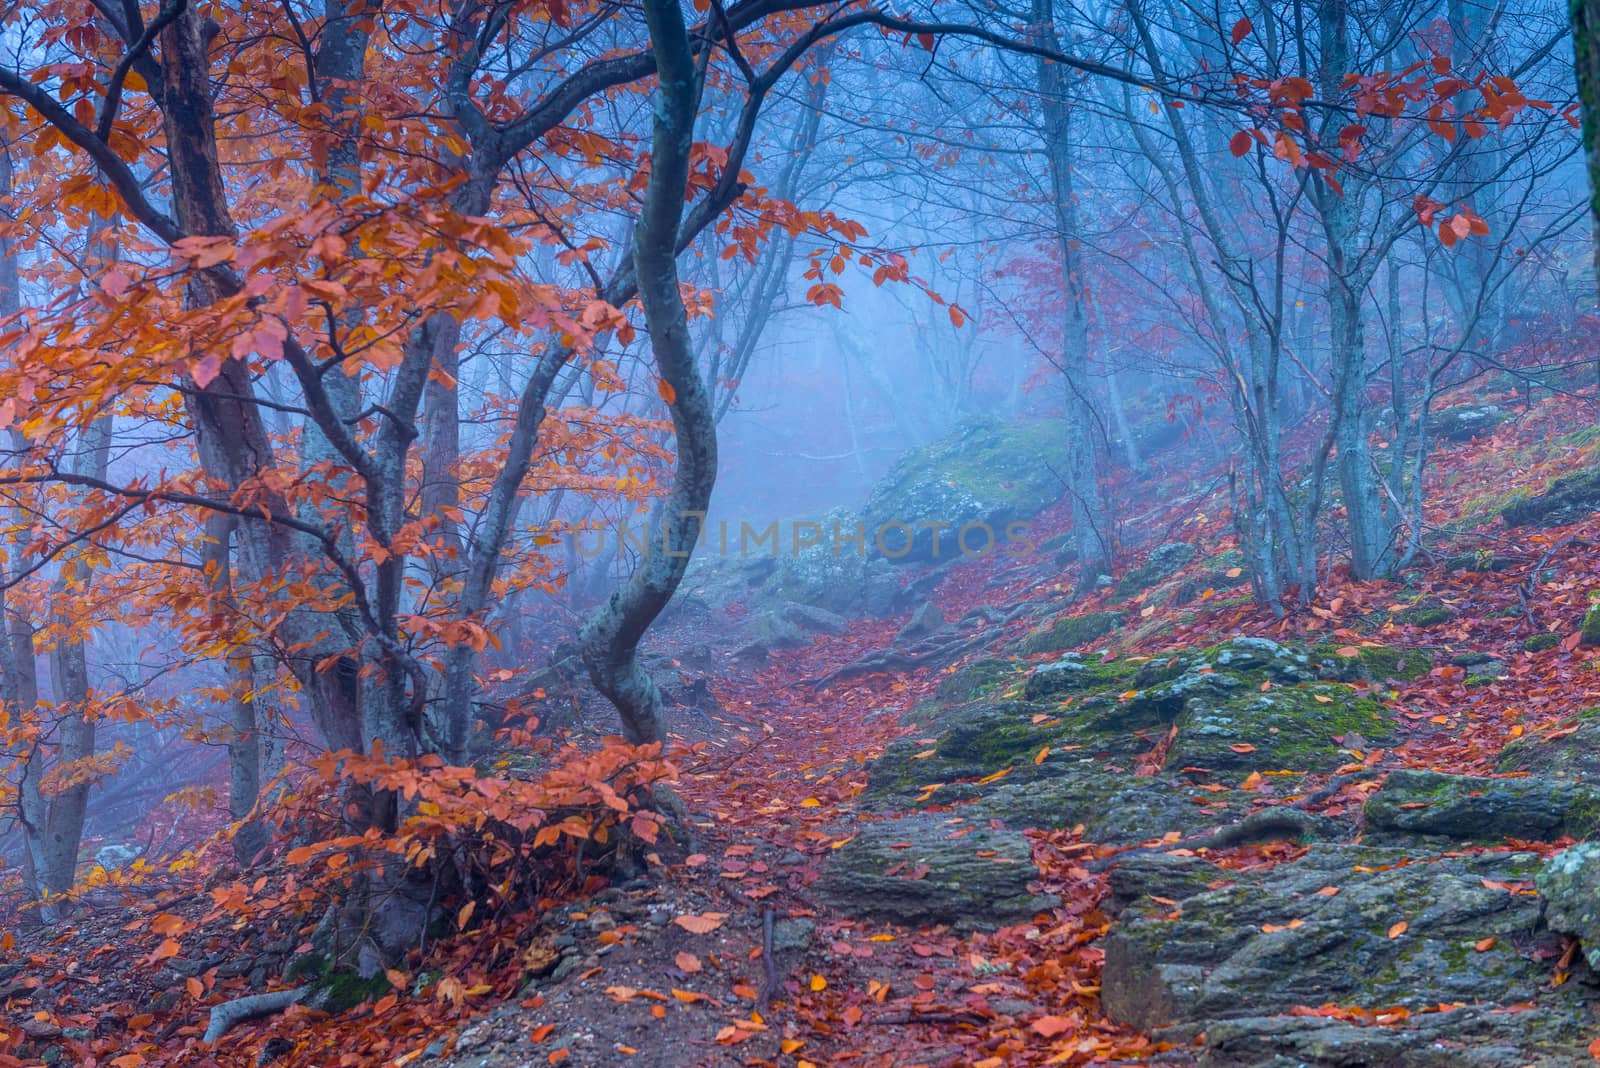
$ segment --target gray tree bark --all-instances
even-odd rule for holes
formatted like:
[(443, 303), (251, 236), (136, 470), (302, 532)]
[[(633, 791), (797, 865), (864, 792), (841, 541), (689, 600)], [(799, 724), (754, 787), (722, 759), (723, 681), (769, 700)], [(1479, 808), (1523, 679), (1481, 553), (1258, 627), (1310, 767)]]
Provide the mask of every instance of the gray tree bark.
[(680, 6), (672, 0), (645, 0), (644, 9), (660, 79), (653, 115), (650, 175), (635, 234), (634, 269), (657, 370), (664, 382), (677, 446), (674, 475), (661, 520), (659, 545), (582, 628), (579, 644), (593, 683), (617, 706), (626, 740), (638, 745), (663, 740), (660, 690), (636, 660), (639, 641), (679, 586), (700, 533), (717, 472), (716, 420), (711, 397), (696, 366), (676, 263), (694, 129), (702, 85)]
[[(1065, 390), (1067, 461), (1066, 482), (1072, 505), (1074, 543), (1078, 553), (1080, 589), (1091, 589), (1100, 575), (1109, 571), (1111, 562), (1109, 513), (1099, 483), (1098, 423), (1088, 376), (1089, 349), (1088, 312), (1077, 201), (1073, 185), (1074, 148), (1065, 72), (1059, 64), (1040, 58), (1035, 66), (1043, 120), (1043, 134), (1051, 181), (1056, 239), (1062, 262), (1063, 294), (1063, 337), (1060, 364)], [(1062, 50), (1054, 19), (1053, 0), (1032, 0), (1033, 36), (1037, 44), (1058, 53)]]

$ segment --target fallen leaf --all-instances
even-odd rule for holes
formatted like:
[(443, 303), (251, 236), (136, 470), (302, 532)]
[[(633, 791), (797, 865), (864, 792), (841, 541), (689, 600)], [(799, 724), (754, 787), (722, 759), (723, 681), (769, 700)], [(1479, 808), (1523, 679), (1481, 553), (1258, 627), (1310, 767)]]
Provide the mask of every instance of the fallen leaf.
[(683, 929), (694, 934), (707, 934), (721, 927), (726, 918), (726, 914), (716, 913), (706, 913), (704, 914), (688, 914), (675, 917), (672, 922)]
[(695, 954), (684, 951), (676, 954), (674, 961), (677, 967), (682, 971), (689, 974), (699, 973), (702, 969), (702, 962)]
[(1393, 939), (1398, 938), (1408, 930), (1408, 923), (1404, 921), (1400, 921), (1391, 926), (1388, 930), (1388, 938)]

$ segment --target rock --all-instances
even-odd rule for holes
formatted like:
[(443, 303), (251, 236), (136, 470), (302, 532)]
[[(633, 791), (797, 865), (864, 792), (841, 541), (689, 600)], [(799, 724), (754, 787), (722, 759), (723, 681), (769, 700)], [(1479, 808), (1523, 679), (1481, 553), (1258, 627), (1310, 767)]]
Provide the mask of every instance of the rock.
[(1544, 492), (1512, 502), (1503, 509), (1501, 514), (1510, 527), (1530, 526), (1545, 528), (1560, 526), (1581, 521), (1600, 508), (1600, 470), (1590, 468), (1559, 478)]
[(737, 664), (749, 668), (763, 666), (770, 658), (770, 650), (766, 643), (761, 641), (753, 641), (738, 648), (732, 653), (732, 658)]
[(1462, 405), (1431, 412), (1427, 416), (1426, 427), (1428, 435), (1438, 440), (1462, 442), (1490, 433), (1506, 419), (1506, 413), (1495, 404)]
[(1583, 618), (1580, 630), (1580, 638), (1581, 644), (1588, 646), (1600, 645), (1600, 601), (1591, 600), (1590, 604)]
[(784, 620), (807, 631), (824, 633), (837, 636), (847, 632), (849, 624), (843, 616), (823, 608), (791, 601), (781, 609)]
[(62, 1031), (59, 1026), (47, 1020), (29, 1018), (22, 1021), (19, 1025), (19, 1029), (29, 1038), (35, 1041), (46, 1041), (61, 1037)]
[(1585, 780), (1592, 783), (1600, 782), (1600, 708), (1590, 708), (1580, 712), (1573, 718), (1553, 724), (1550, 729), (1526, 735), (1506, 744), (1497, 767), (1502, 773), (1527, 772), (1545, 778)]
[(1444, 562), (1445, 569), (1453, 571), (1502, 572), (1513, 568), (1525, 562), (1515, 557), (1486, 550), (1480, 550), (1476, 552), (1459, 554), (1447, 558)]
[(1330, 770), (1345, 761), (1339, 750), (1354, 746), (1345, 740), (1356, 733), (1367, 739), (1390, 734), (1380, 702), (1357, 695), (1346, 686), (1335, 684), (1314, 684), (1237, 696), (1221, 702), (1191, 697), (1166, 760), (1167, 768), (1202, 767), (1217, 772), (1267, 770), (1315, 771)]
[(1559, 634), (1546, 632), (1532, 636), (1524, 640), (1523, 645), (1524, 650), (1530, 653), (1542, 652), (1555, 648), (1561, 644), (1562, 638)]
[(911, 642), (932, 634), (945, 625), (945, 618), (941, 609), (931, 601), (924, 601), (912, 614), (910, 620), (897, 633), (895, 641), (899, 643)]
[[(899, 808), (976, 801), (976, 812), (1018, 828), (1084, 825), (1090, 839), (1106, 842), (1134, 842), (1176, 831), (1189, 835), (1234, 819), (1249, 797), (1228, 798), (1189, 781), (1197, 777), (1210, 787), (1240, 782), (1256, 771), (1329, 772), (1351, 759), (1343, 750), (1382, 743), (1393, 734), (1384, 707), (1340, 679), (1364, 677), (1371, 668), (1359, 660), (1255, 638), (1239, 638), (1216, 646), (1148, 660), (1110, 661), (1070, 653), (1032, 669), (1020, 687), (1017, 662), (996, 659), (976, 662), (945, 681), (936, 700), (921, 702), (907, 715), (915, 734), (892, 744), (869, 766), (867, 800), (878, 807)], [(1136, 778), (1132, 773), (1171, 734), (1158, 776)]]
[[(1098, 843), (1127, 844), (1159, 839), (1173, 832), (1185, 837), (1209, 832), (1243, 815), (1244, 800), (1216, 802), (1214, 794), (1168, 779), (1134, 777), (1125, 770), (1111, 771), (1102, 760), (1084, 759), (1051, 770), (1047, 777), (994, 786), (963, 811), (978, 819), (999, 819), (1011, 828), (1054, 828), (1083, 826), (1085, 839)], [(932, 800), (948, 802), (957, 798), (943, 789)]]
[(1250, 1065), (1278, 1068), (1352, 1068), (1377, 1064), (1390, 1068), (1529, 1068), (1532, 1064), (1548, 1068), (1579, 1063), (1587, 1056), (1582, 1039), (1583, 1021), (1578, 1010), (1536, 1010), (1511, 1013), (1469, 1005), (1444, 1013), (1420, 1014), (1394, 1025), (1371, 1026), (1334, 1019), (1300, 1016), (1251, 1017), (1217, 1022), (1208, 1028), (1199, 1068), (1243, 1068)]
[(1600, 830), (1600, 791), (1572, 782), (1533, 777), (1499, 778), (1447, 774), (1417, 770), (1402, 770), (1391, 773), (1381, 789), (1364, 804), (1364, 819), (1373, 835), (1388, 833), (1437, 836), (1460, 840), (1498, 843), (1506, 839), (1548, 840), (1567, 834), (1582, 838)]
[(744, 630), (751, 640), (750, 644), (759, 644), (768, 649), (804, 648), (812, 645), (812, 639), (802, 627), (775, 613), (766, 613), (753, 618)]
[(793, 952), (802, 953), (809, 948), (814, 938), (816, 925), (813, 920), (803, 919), (782, 919), (774, 922), (772, 946), (775, 952)]
[(1454, 617), (1454, 612), (1441, 601), (1435, 598), (1427, 598), (1394, 613), (1394, 621), (1401, 624), (1422, 627), (1438, 626), (1450, 622)]
[(116, 869), (131, 863), (140, 857), (143, 851), (141, 847), (115, 844), (100, 847), (95, 854), (95, 865), (108, 870)]
[[(1151, 855), (1112, 870), (1113, 904), (1121, 913), (1106, 942), (1102, 1002), (1109, 1016), (1144, 1030), (1164, 1028), (1166, 1036), (1185, 1037), (1204, 1030), (1216, 1040), (1215, 1021), (1277, 1015), (1300, 1005), (1333, 1004), (1417, 1009), (1445, 1002), (1521, 1003), (1547, 983), (1548, 966), (1528, 951), (1538, 939), (1539, 902), (1484, 883), (1515, 882), (1530, 877), (1539, 862), (1533, 854), (1450, 856), (1413, 864), (1414, 851), (1313, 843), (1303, 858), (1265, 871), (1225, 871), (1198, 857)], [(1555, 999), (1583, 997), (1556, 992)]]
[(1027, 519), (1058, 499), (1065, 486), (1058, 472), (1066, 471), (1065, 436), (1057, 422), (1045, 421), (970, 424), (944, 439), (902, 456), (874, 489), (863, 510), (870, 553), (900, 564), (940, 560), (1004, 550), (1006, 543), (1020, 540), (1007, 524)]
[(1577, 938), (1590, 968), (1600, 972), (1600, 842), (1583, 842), (1552, 857), (1544, 863), (1535, 877), (1535, 886), (1544, 904), (1545, 921), (1551, 929)]
[(1197, 556), (1197, 548), (1186, 542), (1173, 542), (1160, 545), (1153, 549), (1144, 564), (1123, 576), (1116, 586), (1118, 596), (1128, 596), (1155, 585), (1177, 573)]
[(1094, 612), (1083, 615), (1063, 615), (1031, 631), (1023, 640), (1019, 648), (1022, 653), (1027, 654), (1060, 651), (1097, 640), (1113, 632), (1123, 625), (1124, 615), (1118, 612)]
[(948, 816), (916, 816), (868, 825), (836, 853), (813, 889), (829, 905), (850, 914), (914, 926), (948, 924), (965, 929), (990, 929), (1025, 921), (1060, 902), (1056, 898), (1031, 892), (1027, 884), (1039, 877), (1027, 839), (1019, 833), (953, 826)]
[(949, 702), (963, 702), (987, 695), (1019, 679), (1018, 670), (1022, 665), (1017, 661), (997, 658), (985, 658), (971, 663), (961, 668), (941, 682), (936, 692), (936, 697)]
[(1486, 685), (1498, 680), (1505, 673), (1507, 665), (1492, 654), (1484, 652), (1472, 652), (1451, 657), (1451, 666), (1462, 667), (1466, 673), (1464, 684), (1469, 687)]

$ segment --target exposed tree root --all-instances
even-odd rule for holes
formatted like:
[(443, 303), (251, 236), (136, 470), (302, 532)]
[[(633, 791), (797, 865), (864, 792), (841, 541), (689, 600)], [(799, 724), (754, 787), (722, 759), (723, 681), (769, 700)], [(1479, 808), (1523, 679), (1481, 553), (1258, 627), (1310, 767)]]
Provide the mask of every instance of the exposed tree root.
[(296, 988), (251, 995), (232, 1000), (212, 1007), (207, 1028), (202, 1039), (207, 1043), (215, 1043), (234, 1027), (248, 1020), (283, 1011), (306, 996), (311, 990), (310, 985)]

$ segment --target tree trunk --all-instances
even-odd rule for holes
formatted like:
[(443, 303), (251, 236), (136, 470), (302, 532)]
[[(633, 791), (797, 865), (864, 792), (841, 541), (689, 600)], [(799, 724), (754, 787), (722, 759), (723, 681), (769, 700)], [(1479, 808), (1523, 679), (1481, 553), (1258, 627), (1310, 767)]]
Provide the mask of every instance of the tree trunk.
[[(1596, 281), (1600, 284), (1600, 0), (1570, 0), (1570, 13), (1574, 44), (1576, 78), (1582, 114), (1581, 136), (1590, 184), (1590, 209)], [(1596, 371), (1600, 374), (1600, 360)]]
[[(1106, 504), (1098, 482), (1097, 421), (1088, 379), (1089, 344), (1087, 297), (1081, 253), (1082, 245), (1072, 175), (1074, 152), (1065, 74), (1060, 65), (1041, 58), (1035, 67), (1043, 117), (1043, 132), (1052, 185), (1055, 229), (1062, 265), (1064, 299), (1061, 368), (1065, 389), (1067, 463), (1066, 480), (1072, 506), (1074, 543), (1078, 553), (1080, 589), (1089, 589), (1110, 566), (1110, 529)], [(1033, 0), (1032, 18), (1036, 43), (1054, 52), (1062, 51), (1053, 18), (1052, 0)]]
[[(1384, 509), (1371, 456), (1365, 399), (1366, 361), (1362, 308), (1367, 271), (1357, 263), (1354, 248), (1360, 219), (1356, 203), (1358, 182), (1352, 178), (1340, 193), (1318, 176), (1315, 180), (1319, 194), (1317, 202), (1327, 246), (1330, 358), (1333, 380), (1333, 427), (1339, 478), (1345, 504), (1354, 578), (1365, 580), (1387, 575), (1393, 566), (1396, 517)], [(1336, 100), (1344, 89), (1345, 76), (1350, 67), (1347, 0), (1322, 0), (1318, 11), (1321, 48), (1321, 90), (1325, 99)]]
[(645, 0), (644, 9), (659, 70), (659, 86), (653, 114), (651, 170), (635, 235), (634, 266), (653, 354), (671, 412), (677, 446), (673, 482), (666, 500), (660, 540), (618, 591), (587, 621), (580, 635), (583, 657), (596, 687), (618, 707), (625, 738), (636, 745), (663, 740), (659, 689), (637, 662), (638, 642), (680, 584), (702, 527), (717, 471), (716, 422), (710, 395), (696, 367), (676, 264), (676, 250), (685, 197), (690, 152), (701, 86), (680, 7), (674, 0)]

